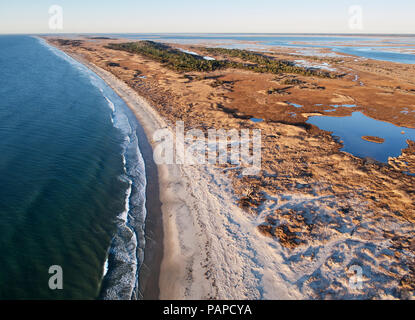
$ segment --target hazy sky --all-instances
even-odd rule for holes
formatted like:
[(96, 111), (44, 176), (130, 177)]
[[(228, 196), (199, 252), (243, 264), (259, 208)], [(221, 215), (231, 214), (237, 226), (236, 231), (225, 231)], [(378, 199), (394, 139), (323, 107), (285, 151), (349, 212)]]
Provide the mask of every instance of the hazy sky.
[[(129, 32), (133, 33), (192, 32), (246, 32), (259, 33), (263, 32), (276, 33), (280, 32), (333, 33), (415, 33), (415, 0), (409, 0), (283, 0), (211, 0), (205, 1), (189, 0), (37, 0), (0, 0), (0, 33), (49, 33), (54, 32), (77, 33), (116, 33)], [(63, 8), (63, 29), (56, 31), (49, 29), (49, 7), (57, 4)], [(350, 16), (349, 9), (351, 5), (361, 5), (363, 12), (362, 19), (363, 29), (353, 29), (349, 27)]]

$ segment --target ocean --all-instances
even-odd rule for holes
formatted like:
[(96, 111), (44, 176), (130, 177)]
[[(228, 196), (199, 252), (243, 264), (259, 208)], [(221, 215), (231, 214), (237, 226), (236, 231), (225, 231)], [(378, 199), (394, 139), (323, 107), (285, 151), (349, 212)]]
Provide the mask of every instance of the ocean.
[[(140, 298), (139, 273), (144, 257), (146, 206), (146, 171), (139, 145), (140, 128), (133, 114), (119, 97), (94, 73), (65, 54), (50, 46), (40, 39), (28, 36), (0, 36), (0, 295), (0, 299), (123, 299)], [(52, 290), (49, 286), (50, 266), (61, 266), (63, 289)]]

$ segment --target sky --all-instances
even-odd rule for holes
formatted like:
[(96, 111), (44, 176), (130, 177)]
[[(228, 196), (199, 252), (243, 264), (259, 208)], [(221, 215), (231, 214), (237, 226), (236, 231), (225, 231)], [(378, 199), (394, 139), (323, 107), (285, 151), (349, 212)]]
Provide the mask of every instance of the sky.
[[(209, 0), (203, 1), (191, 0), (37, 0), (0, 0), (0, 33), (6, 34), (13, 33), (408, 33), (415, 34), (415, 0), (298, 0)], [(51, 20), (57, 17), (56, 12), (49, 13), (49, 9), (53, 4), (62, 7), (62, 20), (56, 20), (50, 24)], [(63, 21), (57, 25), (56, 21)]]

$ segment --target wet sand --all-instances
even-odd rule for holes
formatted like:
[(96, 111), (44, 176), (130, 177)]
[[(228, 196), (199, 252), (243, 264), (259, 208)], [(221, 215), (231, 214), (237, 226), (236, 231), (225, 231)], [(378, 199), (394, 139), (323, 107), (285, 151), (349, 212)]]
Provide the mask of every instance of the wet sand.
[(153, 159), (153, 151), (151, 145), (148, 140), (142, 127), (139, 127), (139, 147), (144, 159), (147, 180), (146, 195), (146, 205), (147, 215), (145, 227), (146, 244), (145, 246), (144, 259), (139, 278), (140, 284), (140, 288), (142, 291), (142, 299), (147, 300), (155, 300), (159, 299), (160, 293), (159, 282), (161, 261), (163, 257), (163, 226), (159, 186), (158, 168)]

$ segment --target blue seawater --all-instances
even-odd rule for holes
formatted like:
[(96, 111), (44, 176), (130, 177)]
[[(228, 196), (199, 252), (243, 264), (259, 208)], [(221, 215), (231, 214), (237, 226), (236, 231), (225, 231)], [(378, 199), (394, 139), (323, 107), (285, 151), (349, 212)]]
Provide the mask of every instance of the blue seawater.
[[(143, 260), (146, 180), (144, 166), (138, 143), (136, 120), (122, 100), (93, 72), (58, 50), (49, 46), (41, 39), (28, 36), (0, 36), (0, 284), (0, 299), (94, 299), (99, 298), (127, 299), (139, 297), (138, 280), (139, 268)], [(49, 285), (50, 278), (49, 267), (58, 265), (63, 269), (63, 290), (52, 290)]]

